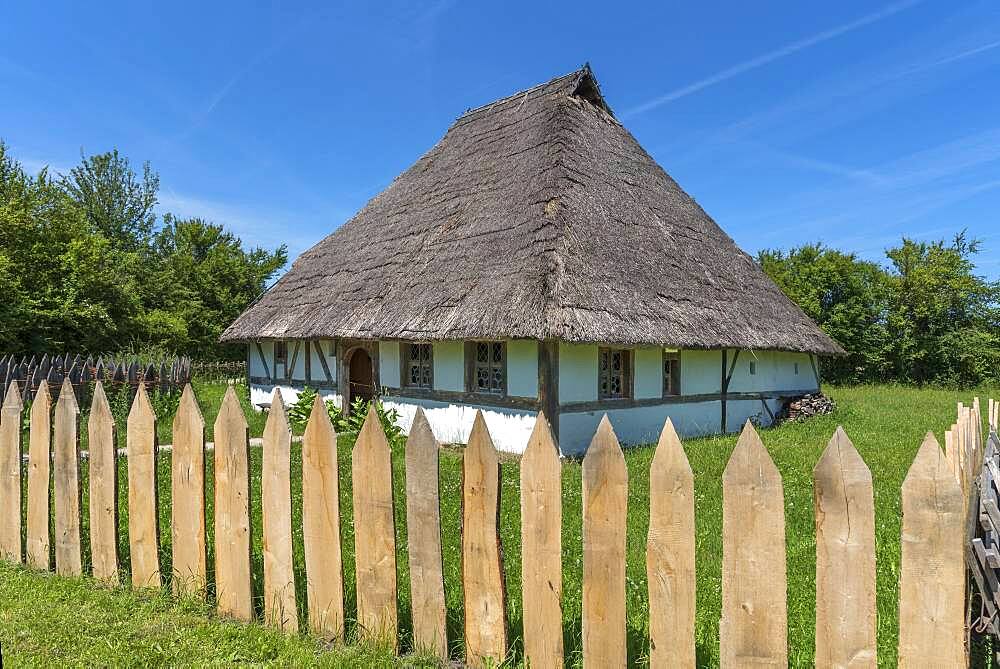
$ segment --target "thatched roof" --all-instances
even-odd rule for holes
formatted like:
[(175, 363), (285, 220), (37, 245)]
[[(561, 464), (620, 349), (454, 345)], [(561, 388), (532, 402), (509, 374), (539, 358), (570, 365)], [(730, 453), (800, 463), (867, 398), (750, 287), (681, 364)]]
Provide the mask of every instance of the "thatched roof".
[(842, 350), (767, 278), (758, 266), (644, 150), (614, 116), (588, 66), (580, 70), (463, 114), (431, 149), (348, 222), (300, 256), (286, 274), (223, 333), (222, 340), (340, 337), (417, 339), (520, 338), (704, 348), (773, 349), (833, 354)]

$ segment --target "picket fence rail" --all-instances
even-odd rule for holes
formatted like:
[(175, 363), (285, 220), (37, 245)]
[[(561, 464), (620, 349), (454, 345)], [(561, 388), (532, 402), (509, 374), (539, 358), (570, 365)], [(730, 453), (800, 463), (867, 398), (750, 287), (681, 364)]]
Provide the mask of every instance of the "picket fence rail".
[[(902, 485), (899, 666), (964, 666), (967, 662), (965, 621), (966, 574), (963, 558), (967, 490), (983, 450), (978, 404), (959, 408), (959, 421), (946, 435), (945, 451), (928, 432)], [(264, 428), (261, 501), (263, 526), (264, 624), (290, 632), (305, 629), (330, 640), (343, 640), (346, 617), (339, 506), (337, 438), (323, 403), (317, 397), (302, 440), (302, 514), (306, 575), (307, 620), (298, 620), (292, 556), (290, 428), (280, 394), (276, 393)], [(208, 583), (206, 520), (215, 523), (215, 603), (219, 615), (249, 622), (254, 616), (251, 582), (251, 507), (248, 426), (233, 386), (228, 387), (215, 423), (214, 518), (205, 519), (205, 423), (190, 385), (186, 386), (174, 419), (171, 476), (172, 587), (177, 594), (205, 596)], [(723, 475), (721, 665), (788, 666), (784, 500), (781, 476), (750, 422), (746, 423)], [(816, 666), (876, 667), (875, 516), (871, 473), (845, 432), (838, 428), (814, 469), (816, 548)], [(65, 379), (53, 415), (48, 385), (42, 381), (31, 406), (28, 442), (26, 544), (22, 546), (22, 402), (17, 383), (10, 385), (0, 412), (0, 558), (50, 570), (49, 482), (54, 486), (54, 571), (67, 576), (82, 576), (81, 483), (78, 438), (79, 406)], [(666, 421), (651, 464), (647, 558), (651, 666), (695, 666), (695, 543), (693, 474), (674, 426)], [(605, 416), (583, 461), (583, 660), (589, 667), (624, 667), (626, 662), (625, 559), (628, 474), (617, 437)], [(482, 416), (477, 414), (463, 459), (461, 544), (465, 659), (472, 667), (500, 663), (509, 651), (499, 518), (499, 457)], [(557, 667), (563, 664), (560, 458), (550, 427), (540, 413), (520, 466), (524, 654), (531, 667)], [(353, 490), (357, 618), (360, 636), (396, 646), (398, 636), (397, 575), (391, 455), (388, 441), (372, 408), (352, 450)], [(406, 509), (414, 646), (448, 659), (438, 480), (438, 445), (422, 412), (418, 411), (406, 443)], [(127, 421), (128, 531), (131, 583), (134, 588), (160, 588), (156, 421), (145, 387), (140, 383)], [(89, 415), (89, 537), (93, 578), (116, 586), (125, 570), (119, 562), (115, 425), (102, 384), (97, 382)], [(995, 430), (998, 411), (991, 399), (988, 419)]]

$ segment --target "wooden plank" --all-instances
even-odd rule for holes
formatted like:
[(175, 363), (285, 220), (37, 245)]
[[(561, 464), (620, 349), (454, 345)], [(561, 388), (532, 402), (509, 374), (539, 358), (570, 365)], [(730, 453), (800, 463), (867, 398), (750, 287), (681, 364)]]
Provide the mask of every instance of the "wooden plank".
[(285, 368), (285, 376), (286, 380), (291, 380), (294, 375), (294, 370), (296, 365), (301, 342), (297, 340), (295, 340), (294, 345), (289, 363)]
[(65, 377), (56, 403), (53, 440), (53, 477), (55, 512), (54, 526), (56, 574), (67, 576), (82, 576), (81, 515), (81, 492), (79, 470), (79, 437), (78, 433), (79, 409), (69, 378)]
[(949, 429), (944, 432), (945, 440), (945, 454), (950, 468), (956, 476), (956, 480), (958, 480), (958, 458), (955, 440), (953, 430)]
[(537, 359), (538, 371), (538, 391), (537, 395), (539, 411), (544, 412), (550, 427), (553, 437), (558, 441), (559, 425), (559, 345), (557, 340), (538, 341), (538, 355)]
[[(265, 372), (268, 382), (273, 382), (274, 376), (271, 372), (261, 346), (259, 342), (254, 342), (255, 347)], [(249, 376), (250, 369), (248, 364), (248, 374)]]
[(132, 583), (135, 588), (158, 588), (162, 585), (158, 554), (159, 540), (156, 418), (144, 385), (139, 383), (127, 420), (126, 448), (128, 455), (128, 522)]
[(500, 468), (498, 455), (483, 418), (481, 411), (477, 411), (463, 459), (462, 536), (462, 571), (464, 590), (466, 662), (472, 666), (499, 665), (507, 655), (506, 596), (499, 533), (499, 496)]
[(965, 567), (963, 558), (964, 526), (964, 500), (933, 434), (927, 433), (902, 486), (902, 517), (899, 611), (899, 667), (959, 667), (965, 664), (964, 643)]
[(696, 599), (694, 478), (688, 460), (672, 423), (668, 417), (661, 434), (650, 469), (649, 499), (649, 525), (646, 556), (649, 599), (650, 651), (650, 667), (694, 667), (696, 662), (695, 643), (695, 621)]
[(875, 518), (872, 477), (869, 469), (842, 428), (838, 427), (814, 469), (814, 511), (816, 534), (816, 665), (822, 667), (876, 667), (876, 593)]
[(562, 667), (564, 658), (561, 601), (562, 589), (562, 557), (561, 540), (562, 518), (561, 466), (559, 451), (545, 413), (540, 411), (520, 462), (522, 580), (523, 622), (525, 659), (533, 667)]
[(172, 425), (173, 447), (171, 458), (171, 483), (172, 579), (174, 594), (204, 597), (207, 584), (207, 556), (205, 502), (205, 423), (191, 384), (185, 384)]
[(303, 438), (302, 446), (303, 526), (309, 623), (310, 631), (320, 637), (331, 640), (342, 640), (344, 635), (344, 586), (341, 544), (337, 436), (322, 398), (317, 394)]
[(291, 433), (281, 392), (275, 388), (263, 435), (261, 487), (263, 544), (264, 582), (264, 624), (290, 632), (298, 632), (298, 623), (292, 549), (290, 463)]
[(439, 494), (439, 447), (422, 408), (417, 408), (406, 444), (406, 479), (407, 529), (414, 646), (443, 660), (449, 658), (446, 628), (446, 608), (443, 575)]
[(114, 419), (101, 380), (95, 384), (88, 425), (89, 472), (89, 502), (90, 540), (93, 574), (94, 578), (108, 585), (118, 585), (120, 581), (119, 572), (118, 529), (118, 472), (116, 430)]
[(582, 633), (584, 665), (596, 667), (626, 667), (625, 573), (626, 522), (628, 487), (627, 469), (619, 442), (606, 415), (602, 419), (585, 455), (582, 476), (583, 528), (583, 578)]
[(326, 360), (327, 352), (322, 345), (322, 340), (316, 344), (317, 346), (318, 358), (323, 371), (325, 380), (327, 384), (332, 385), (334, 381), (330, 371), (329, 366)]
[(391, 457), (390, 449), (373, 405), (372, 405), (356, 441), (352, 454), (353, 503), (355, 532), (356, 579), (359, 633), (361, 637), (396, 647), (397, 640), (397, 580)]
[(22, 457), (21, 420), (23, 404), (17, 383), (12, 382), (3, 399), (3, 403), (0, 409), (0, 558), (15, 563), (22, 563), (22, 528), (21, 521), (22, 499), (21, 469)]
[(747, 421), (723, 474), (723, 535), (722, 614), (720, 625), (721, 667), (764, 666), (787, 667), (787, 592), (784, 504), (781, 476), (751, 423)]
[(44, 379), (37, 389), (30, 411), (29, 448), (29, 458), (27, 480), (28, 493), (26, 549), (27, 564), (37, 569), (50, 570), (50, 534), (49, 527), (51, 427), (51, 399), (47, 383)]
[(226, 391), (214, 427), (214, 468), (215, 480), (214, 503), (215, 567), (217, 609), (219, 615), (246, 621), (252, 620), (250, 493), (248, 426), (234, 388), (231, 384)]

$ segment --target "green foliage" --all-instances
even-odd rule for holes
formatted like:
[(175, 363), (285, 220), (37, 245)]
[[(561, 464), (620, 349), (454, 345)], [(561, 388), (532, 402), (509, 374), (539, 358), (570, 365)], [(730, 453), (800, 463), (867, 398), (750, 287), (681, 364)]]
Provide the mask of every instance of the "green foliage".
[(787, 252), (767, 249), (757, 255), (763, 269), (823, 330), (845, 348), (847, 356), (823, 360), (824, 377), (835, 382), (865, 382), (892, 381), (968, 386), (1000, 379), (1000, 282), (989, 282), (975, 274), (972, 259), (979, 249), (979, 242), (967, 239), (963, 232), (950, 242), (920, 243), (904, 238), (900, 246), (887, 250), (888, 266), (882, 266), (818, 244), (806, 245)]
[[(333, 426), (338, 434), (359, 432), (367, 416), (370, 404), (358, 396), (352, 403), (350, 413), (348, 416), (329, 399), (324, 403)], [(307, 385), (299, 394), (295, 403), (288, 408), (287, 413), (290, 424), (298, 430), (304, 429), (308, 421), (317, 392)], [(381, 401), (375, 400), (375, 410), (389, 443), (393, 443), (401, 439), (403, 435), (402, 429), (399, 425), (399, 413), (394, 409), (386, 409)]]
[(199, 219), (179, 219), (168, 214), (158, 221), (154, 212), (160, 180), (147, 163), (138, 176), (127, 159), (116, 151), (82, 158), (81, 164), (59, 179), (51, 179), (46, 169), (35, 176), (28, 175), (0, 141), (0, 296), (0, 350), (16, 353), (61, 352), (68, 349), (95, 352), (117, 350), (123, 341), (138, 346), (158, 345), (197, 358), (242, 357), (242, 348), (218, 345), (220, 332), (259, 294), (288, 258), (284, 245), (273, 251), (257, 248), (245, 249), (240, 240), (222, 227)]

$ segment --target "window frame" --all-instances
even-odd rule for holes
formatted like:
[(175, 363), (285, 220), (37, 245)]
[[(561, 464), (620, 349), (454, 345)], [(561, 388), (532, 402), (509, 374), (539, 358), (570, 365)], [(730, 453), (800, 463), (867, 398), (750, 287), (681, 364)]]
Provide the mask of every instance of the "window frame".
[(748, 363), (748, 376), (756, 376), (757, 372), (757, 366), (755, 360), (749, 360)]
[[(681, 354), (679, 350), (675, 351), (664, 350), (662, 354), (662, 397), (675, 397), (681, 395)], [(670, 370), (669, 376), (668, 369)]]
[[(598, 350), (597, 369), (597, 391), (598, 399), (611, 401), (632, 399), (634, 395), (634, 353), (633, 349), (621, 347), (599, 346)], [(610, 393), (611, 381), (611, 356), (615, 353), (622, 353), (621, 388), (621, 395), (614, 395)], [(608, 365), (606, 370), (602, 370), (601, 360), (603, 356), (608, 356)], [(605, 380), (605, 371), (608, 376)], [(603, 384), (607, 380), (607, 385)]]
[[(276, 378), (288, 377), (288, 343), (284, 340), (274, 340), (272, 347), (272, 357), (274, 368)], [(279, 362), (279, 354), (278, 356), (279, 345), (283, 352), (280, 361), (282, 369), (282, 374), (278, 375), (277, 370)]]
[[(466, 345), (466, 389), (469, 393), (489, 396), (504, 397), (508, 396), (507, 342), (503, 340), (467, 340)], [(484, 367), (488, 370), (489, 378), (493, 379), (493, 371), (500, 371), (501, 388), (497, 390), (489, 389), (480, 388), (478, 382), (479, 370)], [(478, 348), (481, 344), (489, 346), (488, 354), (489, 360), (485, 364), (478, 361)], [(500, 346), (501, 359), (493, 362), (494, 352), (494, 346)]]
[[(432, 390), (434, 386), (433, 362), (434, 358), (433, 344), (429, 342), (413, 341), (402, 341), (400, 353), (401, 366), (400, 371), (400, 387), (409, 389), (426, 390)], [(411, 379), (411, 369), (415, 361), (412, 355), (412, 347), (426, 347), (428, 355), (425, 360), (419, 359), (415, 362), (422, 368), (426, 368), (427, 374), (427, 383), (413, 383)]]

